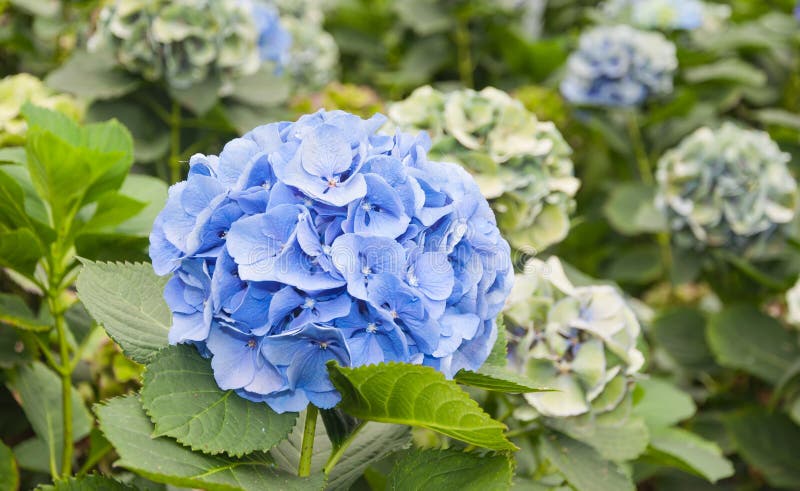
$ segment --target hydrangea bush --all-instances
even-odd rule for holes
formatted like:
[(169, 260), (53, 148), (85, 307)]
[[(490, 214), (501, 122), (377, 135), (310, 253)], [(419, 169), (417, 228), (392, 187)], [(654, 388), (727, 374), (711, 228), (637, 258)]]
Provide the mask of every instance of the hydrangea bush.
[(3, 78), (0, 82), (0, 147), (7, 146), (24, 145), (28, 125), (22, 113), (24, 103), (29, 102), (38, 106), (58, 111), (75, 120), (80, 119), (83, 113), (83, 105), (78, 101), (69, 95), (56, 93), (48, 88), (37, 78), (31, 75), (22, 73)]
[(427, 135), (376, 133), (385, 120), (380, 114), (366, 120), (342, 111), (318, 112), (296, 121), (266, 124), (227, 144), (219, 156), (194, 155), (187, 180), (171, 187), (167, 204), (156, 220), (151, 238), (150, 254), (157, 274), (172, 274), (164, 294), (173, 314), (170, 343), (192, 343), (210, 360), (218, 385), (251, 400), (265, 402), (278, 412), (301, 410), (310, 402), (321, 408), (331, 408), (341, 399), (326, 375), (325, 363), (330, 360), (347, 367), (391, 361), (430, 365), (451, 378), (460, 368), (478, 369), (487, 357), (497, 336), (496, 318), (511, 287), (513, 275), (508, 246), (496, 227), (494, 216), (473, 179), (457, 165), (427, 160)]
[(279, 68), (291, 43), (289, 36), (279, 24), (279, 18), (274, 8), (257, 0), (229, 2), (217, 2), (205, 0), (181, 0), (174, 2), (155, 0), (143, 2), (128, 0), (116, 0), (101, 11), (97, 30), (89, 46), (96, 51), (108, 46), (113, 52), (116, 59), (125, 69), (152, 81), (165, 80), (172, 87), (182, 90), (201, 83), (212, 77), (218, 77), (224, 82), (257, 72), (263, 60), (273, 62)]
[(678, 65), (675, 46), (660, 33), (641, 31), (626, 25), (595, 27), (581, 34), (578, 49), (569, 56), (566, 67), (566, 73), (561, 83), (561, 91), (565, 98), (574, 104), (599, 106), (627, 107), (640, 105), (648, 99), (669, 94), (673, 86), (673, 75)]
[(656, 175), (658, 186), (656, 205), (667, 215), (670, 227), (675, 233), (676, 240), (688, 247), (726, 247), (740, 251), (773, 235), (778, 228), (790, 222), (796, 213), (798, 195), (796, 182), (787, 165), (791, 157), (782, 151), (767, 133), (742, 128), (729, 122), (715, 130), (705, 127), (694, 132), (660, 159)]
[(415, 90), (406, 100), (391, 105), (389, 113), (392, 123), (403, 129), (430, 131), (433, 139), (432, 154), (441, 159), (461, 163), (473, 174), (483, 193), (491, 202), (501, 228), (512, 245), (518, 249), (543, 249), (564, 239), (569, 229), (569, 217), (574, 207), (574, 196), (581, 184), (574, 176), (571, 149), (553, 123), (540, 121), (519, 102), (500, 90), (488, 87), (480, 91), (466, 90), (443, 93), (428, 86)]
[(511, 365), (543, 387), (553, 388), (557, 391), (525, 394), (525, 399), (542, 415), (554, 417), (576, 416), (588, 413), (601, 414), (615, 409), (628, 393), (632, 383), (632, 378), (642, 367), (644, 358), (637, 345), (641, 329), (636, 316), (617, 288), (607, 285), (575, 286), (567, 277), (560, 261), (555, 256), (545, 261), (531, 259), (525, 266), (524, 274), (518, 275), (510, 296), (505, 315), (513, 337), (510, 358)]

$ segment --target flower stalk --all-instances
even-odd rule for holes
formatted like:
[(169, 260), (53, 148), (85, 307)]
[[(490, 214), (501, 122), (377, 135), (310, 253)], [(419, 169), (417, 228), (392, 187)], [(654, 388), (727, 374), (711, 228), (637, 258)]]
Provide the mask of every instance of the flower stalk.
[(318, 411), (317, 407), (310, 403), (307, 408), (302, 440), (300, 460), (298, 468), (298, 475), (301, 477), (307, 477), (310, 475), (314, 441), (316, 428)]

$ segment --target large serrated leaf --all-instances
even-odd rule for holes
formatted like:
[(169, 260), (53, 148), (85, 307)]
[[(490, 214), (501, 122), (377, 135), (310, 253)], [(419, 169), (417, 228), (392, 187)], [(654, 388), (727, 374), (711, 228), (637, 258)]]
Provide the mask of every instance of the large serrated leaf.
[(18, 489), (19, 483), (19, 473), (15, 459), (11, 449), (1, 442), (0, 443), (0, 489), (5, 490), (14, 490)]
[(731, 417), (725, 422), (739, 452), (747, 463), (758, 469), (771, 486), (789, 489), (800, 489), (800, 466), (798, 466), (798, 457), (800, 453), (800, 427), (796, 425), (785, 415), (768, 413), (762, 409), (752, 408)]
[(429, 367), (397, 363), (385, 363), (354, 368), (341, 367), (329, 361), (329, 372), (333, 383), (342, 394), (341, 409), (358, 418), (374, 421), (424, 427), (477, 446), (498, 450), (513, 450), (517, 448), (503, 435), (505, 425), (490, 418), (455, 382), (445, 379), (443, 374)]
[[(61, 468), (61, 463), (63, 443), (63, 428), (62, 395), (61, 381), (58, 376), (41, 362), (36, 361), (31, 364), (19, 367), (11, 388), (17, 393), (26, 416), (40, 441), (44, 442), (44, 447), (49, 459), (51, 468)], [(78, 392), (72, 387), (72, 424), (74, 441), (80, 440), (88, 434), (91, 426), (91, 417)]]
[(739, 305), (726, 308), (711, 319), (707, 333), (709, 344), (719, 364), (726, 367), (740, 369), (765, 380), (773, 384), (777, 384), (796, 359), (800, 358), (800, 352), (795, 337), (790, 332), (783, 328), (777, 320), (762, 313), (752, 306), (746, 305)]
[(142, 263), (107, 263), (84, 261), (84, 265), (77, 281), (78, 295), (90, 313), (105, 329), (111, 338), (119, 344), (127, 356), (140, 363), (146, 364), (151, 360), (157, 351), (168, 345), (168, 333), (171, 322), (171, 313), (163, 297), (163, 291), (167, 279), (155, 275), (150, 264)]
[(658, 428), (651, 431), (651, 440), (649, 454), (656, 459), (705, 478), (713, 483), (723, 478), (733, 475), (734, 471), (732, 464), (725, 458), (717, 445), (683, 429), (677, 428)]
[(155, 425), (155, 436), (167, 435), (197, 451), (212, 454), (226, 453), (233, 456), (241, 456), (258, 450), (266, 451), (285, 438), (295, 424), (297, 413), (277, 414), (265, 404), (249, 401), (237, 395), (233, 390), (223, 391), (217, 386), (209, 360), (202, 358), (192, 346), (173, 346), (160, 351), (145, 370), (141, 399), (143, 406)]
[(616, 463), (605, 460), (591, 447), (559, 433), (548, 433), (542, 440), (541, 447), (542, 453), (566, 478), (570, 485), (578, 491), (633, 491), (635, 488), (629, 477), (625, 475)]
[(192, 451), (167, 437), (152, 438), (154, 428), (135, 395), (116, 398), (95, 407), (103, 433), (113, 445), (120, 458), (116, 465), (133, 471), (151, 480), (178, 486), (201, 488), (211, 490), (255, 490), (274, 489), (303, 491), (321, 489), (325, 478), (319, 473), (309, 478), (301, 478), (287, 474), (275, 468), (266, 454), (258, 453), (239, 459), (223, 455), (212, 456)]
[(508, 393), (525, 393), (547, 391), (552, 389), (538, 387), (533, 381), (524, 376), (513, 373), (503, 368), (489, 365), (485, 365), (477, 371), (461, 370), (455, 375), (454, 380), (461, 384), (492, 391)]
[(384, 458), (394, 452), (405, 448), (411, 441), (411, 432), (409, 426), (370, 422), (365, 422), (354, 431), (348, 439), (346, 448), (341, 457), (334, 467), (329, 470), (326, 491), (347, 490), (359, 478), (370, 465)]
[(503, 453), (482, 455), (472, 452), (465, 452), (454, 449), (446, 450), (417, 450), (410, 452), (396, 463), (389, 477), (387, 490), (398, 491), (412, 490), (419, 491), (439, 491), (443, 490), (480, 491), (505, 490), (510, 489), (514, 465), (508, 454)]

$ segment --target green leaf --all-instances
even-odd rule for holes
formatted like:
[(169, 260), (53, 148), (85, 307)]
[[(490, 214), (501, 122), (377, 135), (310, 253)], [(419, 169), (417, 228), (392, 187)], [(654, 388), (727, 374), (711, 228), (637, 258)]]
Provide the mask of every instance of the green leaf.
[(168, 127), (150, 111), (146, 105), (138, 103), (134, 100), (120, 99), (96, 101), (90, 106), (85, 117), (86, 122), (103, 121), (114, 118), (118, 119), (131, 132), (134, 143), (134, 157), (136, 162), (149, 163), (164, 158), (169, 150), (170, 140), (170, 133)]
[(110, 53), (106, 51), (89, 53), (79, 49), (63, 64), (49, 74), (45, 80), (47, 85), (61, 92), (69, 92), (88, 100), (99, 99), (108, 99), (122, 96), (132, 91), (139, 85), (139, 81), (122, 70), (115, 68), (117, 64)]
[(19, 488), (19, 474), (14, 456), (10, 448), (0, 441), (0, 489), (13, 491)]
[[(293, 475), (297, 473), (300, 457), (304, 426), (307, 412), (304, 410), (299, 413), (296, 424), (286, 439), (282, 440), (268, 452), (279, 469)], [(322, 416), (318, 415), (311, 461), (311, 474), (321, 472), (332, 451), (332, 444), (324, 426)]]
[(478, 491), (502, 489), (510, 489), (512, 480), (514, 465), (509, 455), (505, 453), (481, 455), (475, 452), (465, 452), (455, 449), (445, 450), (415, 450), (408, 453), (396, 463), (389, 476), (387, 490), (399, 490), (434, 491), (447, 490)]
[[(26, 416), (36, 434), (46, 445), (46, 454), (50, 458), (51, 467), (61, 468), (61, 453), (63, 445), (63, 421), (61, 383), (60, 378), (42, 363), (37, 361), (29, 365), (18, 367), (16, 376), (12, 383), (11, 388), (17, 393)], [(77, 441), (88, 435), (92, 419), (76, 389), (72, 388), (72, 412), (73, 440)]]
[(167, 199), (167, 185), (163, 180), (150, 176), (135, 174), (130, 174), (125, 180), (120, 190), (122, 194), (140, 201), (146, 204), (145, 208), (135, 216), (115, 228), (118, 233), (148, 237), (156, 217), (164, 207)]
[(725, 59), (695, 67), (687, 68), (684, 72), (684, 78), (691, 83), (700, 83), (720, 80), (734, 82), (738, 84), (756, 87), (763, 87), (767, 80), (767, 76), (763, 71), (748, 63), (736, 58), (725, 58)]
[(719, 480), (733, 475), (734, 469), (730, 461), (725, 458), (717, 445), (681, 428), (659, 428), (651, 431), (651, 438), (649, 454), (656, 460), (700, 476), (713, 483)]
[(269, 107), (276, 106), (286, 101), (290, 94), (290, 80), (285, 76), (280, 76), (275, 74), (273, 68), (270, 64), (265, 64), (259, 71), (254, 74), (236, 79), (233, 83), (233, 91), (230, 97), (240, 102), (249, 106), (260, 107)]
[(616, 463), (605, 460), (591, 447), (560, 433), (549, 433), (544, 436), (541, 441), (542, 454), (565, 476), (570, 485), (578, 491), (622, 491), (635, 489), (633, 484)]
[(22, 187), (8, 174), (0, 169), (0, 224), (4, 224), (12, 228), (16, 228), (28, 226), (30, 222), (28, 215), (25, 209), (25, 196)]
[(304, 491), (322, 488), (324, 477), (320, 474), (304, 479), (289, 475), (276, 469), (266, 454), (256, 453), (241, 459), (233, 458), (223, 454), (214, 456), (192, 451), (167, 437), (152, 437), (154, 428), (137, 398), (133, 395), (115, 398), (95, 407), (101, 429), (121, 458), (115, 464), (137, 473), (151, 480), (177, 486), (201, 488), (211, 490), (254, 490), (275, 489)]
[(88, 220), (81, 229), (79, 233), (88, 233), (102, 231), (118, 225), (135, 216), (146, 206), (146, 204), (134, 198), (121, 193), (112, 191), (104, 194), (98, 198), (93, 215)]
[(783, 375), (800, 355), (800, 351), (794, 335), (782, 327), (778, 321), (762, 313), (751, 305), (739, 305), (725, 308), (711, 319), (707, 333), (709, 344), (718, 363), (723, 366), (745, 371), (776, 385)]
[(102, 475), (93, 474), (81, 477), (71, 477), (65, 480), (58, 480), (52, 485), (46, 485), (38, 487), (37, 490), (44, 491), (135, 491), (136, 488), (120, 482), (116, 480)]
[(5, 148), (0, 148), (0, 162), (5, 163), (10, 163), (22, 165), (25, 165), (26, 159), (25, 151), (24, 147), (9, 147)]
[[(28, 470), (45, 474), (49, 474), (51, 471), (50, 454), (49, 456), (48, 444), (44, 439), (34, 436), (18, 444), (13, 448), (19, 467)], [(62, 458), (60, 452), (56, 456), (55, 465), (55, 469), (58, 469)]]
[(675, 362), (689, 370), (714, 370), (715, 364), (706, 337), (706, 319), (703, 313), (696, 309), (688, 307), (674, 307), (663, 312), (653, 321), (650, 331), (657, 347), (663, 349)]
[(639, 417), (626, 417), (619, 421), (614, 418), (605, 418), (601, 416), (597, 418), (552, 418), (548, 424), (552, 428), (591, 446), (605, 459), (617, 461), (633, 460), (646, 451), (650, 438), (648, 428), (643, 419)]
[(7, 267), (12, 269), (29, 277), (32, 277), (37, 263), (43, 255), (43, 252), (38, 239), (30, 229), (24, 228), (6, 232), (0, 232), (0, 266)]
[(642, 233), (655, 233), (666, 229), (666, 218), (655, 206), (654, 202), (655, 192), (654, 188), (635, 183), (624, 183), (614, 187), (604, 207), (604, 212), (613, 228), (623, 235), (636, 235)]
[(285, 438), (293, 427), (297, 418), (297, 413), (276, 414), (266, 404), (249, 401), (237, 395), (233, 390), (223, 391), (217, 385), (209, 360), (202, 358), (193, 346), (176, 346), (163, 349), (152, 359), (144, 374), (141, 395), (142, 404), (155, 426), (154, 436), (169, 436), (197, 451), (212, 454), (226, 453), (238, 457), (258, 450), (266, 451)]
[(409, 426), (370, 422), (365, 422), (348, 437), (349, 443), (340, 459), (329, 473), (326, 485), (326, 491), (343, 490), (349, 490), (351, 486), (364, 472), (370, 465), (381, 460), (391, 454), (409, 446), (411, 439), (411, 432)]
[(492, 419), (454, 382), (446, 379), (443, 374), (429, 367), (397, 363), (385, 363), (354, 368), (341, 367), (330, 361), (328, 367), (332, 382), (342, 394), (340, 406), (345, 412), (362, 419), (388, 423), (403, 424), (427, 428), (474, 445), (497, 450), (512, 450), (517, 448), (502, 435), (506, 425)]
[(445, 5), (434, 2), (430, 2), (423, 0), (407, 0), (402, 2), (392, 2), (392, 7), (398, 16), (399, 20), (412, 29), (421, 36), (427, 36), (432, 34), (450, 31), (454, 26), (455, 21), (450, 10)]
[(659, 279), (663, 273), (662, 258), (659, 246), (655, 244), (643, 244), (620, 250), (615, 254), (607, 268), (607, 278), (616, 282), (638, 284), (646, 284)]
[(454, 380), (460, 384), (497, 392), (516, 393), (523, 393), (547, 391), (552, 389), (538, 387), (533, 381), (524, 376), (513, 373), (506, 369), (490, 365), (485, 365), (477, 371), (472, 371), (463, 369), (456, 373)]
[(4, 325), (0, 325), (0, 368), (11, 368), (17, 365), (30, 361), (36, 352), (35, 345), (35, 340), (31, 338), (31, 334), (18, 331)]
[(149, 263), (106, 263), (86, 261), (77, 281), (78, 295), (90, 313), (98, 323), (102, 324), (111, 338), (120, 345), (124, 353), (135, 361), (145, 364), (151, 360), (157, 351), (169, 344), (167, 336), (171, 322), (171, 313), (163, 298), (163, 290), (168, 278), (156, 276)]
[(634, 413), (644, 418), (647, 424), (651, 428), (667, 427), (689, 418), (695, 413), (696, 407), (691, 397), (667, 381), (659, 378), (650, 378), (637, 381), (637, 390), (642, 389), (643, 395), (635, 404), (633, 409)]
[(19, 329), (33, 331), (46, 331), (50, 329), (51, 325), (42, 321), (34, 315), (29, 308), (21, 298), (15, 295), (0, 293), (0, 324), (5, 324)]
[(150, 240), (145, 236), (135, 236), (114, 232), (116, 233), (88, 233), (79, 235), (75, 240), (76, 256), (97, 262), (137, 261), (136, 262), (148, 261), (147, 248)]
[(799, 131), (800, 131), (800, 115), (794, 112), (787, 111), (783, 109), (773, 108), (768, 108), (754, 111), (755, 118), (762, 123), (766, 125), (770, 125), (781, 126)]
[(219, 77), (207, 77), (206, 79), (187, 88), (183, 89), (179, 89), (169, 86), (169, 92), (170, 96), (179, 103), (190, 110), (197, 115), (205, 115), (218, 101), (218, 95), (221, 84)]
[(784, 414), (776, 413), (771, 414), (762, 409), (753, 408), (741, 412), (727, 419), (726, 425), (741, 455), (749, 464), (758, 469), (767, 482), (773, 486), (791, 489), (800, 489), (800, 468), (797, 464), (800, 453), (800, 427), (796, 425)]

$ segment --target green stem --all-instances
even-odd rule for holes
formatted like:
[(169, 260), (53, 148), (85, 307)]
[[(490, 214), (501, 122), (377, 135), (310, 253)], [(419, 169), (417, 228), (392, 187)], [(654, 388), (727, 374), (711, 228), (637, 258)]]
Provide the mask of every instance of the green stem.
[(463, 85), (467, 88), (473, 88), (474, 84), (473, 75), (474, 68), (472, 63), (470, 34), (467, 20), (461, 17), (459, 17), (454, 35), (457, 49), (459, 77)]
[(639, 173), (643, 183), (649, 186), (654, 185), (655, 181), (648, 156), (645, 147), (635, 111), (627, 111), (626, 117), (626, 121), (631, 142), (634, 152)]
[(52, 292), (48, 297), (49, 308), (54, 319), (58, 339), (61, 369), (58, 370), (61, 378), (62, 394), (63, 438), (63, 444), (61, 476), (65, 478), (70, 476), (72, 472), (73, 442), (72, 414), (73, 410), (71, 392), (71, 364), (69, 356), (69, 349), (64, 318), (64, 313), (58, 302), (59, 292)]
[(178, 103), (173, 101), (170, 119), (170, 155), (169, 159), (170, 175), (170, 179), (171, 183), (175, 183), (179, 181), (181, 177), (180, 144), (181, 116), (181, 109)]
[(298, 476), (303, 477), (307, 477), (310, 475), (314, 441), (318, 410), (313, 404), (309, 403), (307, 408), (302, 440), (300, 460), (298, 468)]
[(322, 471), (327, 475), (331, 472), (335, 465), (336, 465), (362, 428), (365, 426), (366, 422), (361, 422), (335, 450), (331, 454)]

